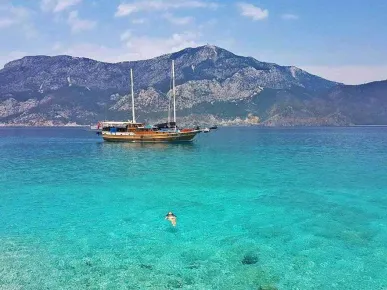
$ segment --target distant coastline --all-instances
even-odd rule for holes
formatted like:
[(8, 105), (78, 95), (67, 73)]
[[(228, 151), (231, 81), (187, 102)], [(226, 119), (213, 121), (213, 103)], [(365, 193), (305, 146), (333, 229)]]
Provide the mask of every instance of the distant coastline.
[(9, 128), (14, 127), (25, 128), (29, 127), (34, 128), (39, 128), (39, 127), (43, 128), (60, 127), (76, 128), (81, 127), (88, 127), (91, 125), (80, 125), (76, 124), (66, 125), (37, 125), (19, 124), (0, 124), (0, 128), (5, 128), (5, 127)]

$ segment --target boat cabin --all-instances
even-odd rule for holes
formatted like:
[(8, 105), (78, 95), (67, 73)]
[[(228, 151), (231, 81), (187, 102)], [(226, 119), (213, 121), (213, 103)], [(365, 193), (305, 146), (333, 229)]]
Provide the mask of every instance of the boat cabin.
[(144, 124), (142, 123), (134, 123), (130, 121), (125, 122), (109, 121), (106, 121), (102, 122), (102, 131), (105, 132), (109, 132), (113, 133), (120, 132), (126, 132), (141, 129), (145, 129)]

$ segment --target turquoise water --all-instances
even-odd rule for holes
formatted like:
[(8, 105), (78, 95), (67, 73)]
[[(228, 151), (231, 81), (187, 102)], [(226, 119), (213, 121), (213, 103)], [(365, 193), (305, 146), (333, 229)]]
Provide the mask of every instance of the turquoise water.
[[(97, 136), (78, 128), (1, 128), (0, 133), (0, 289), (257, 289), (261, 286), (269, 289), (387, 289), (387, 128), (264, 129), (260, 128), (222, 128), (209, 134), (201, 134), (193, 144), (119, 144), (103, 143)], [(163, 218), (169, 210), (178, 216), (178, 224), (175, 229)]]

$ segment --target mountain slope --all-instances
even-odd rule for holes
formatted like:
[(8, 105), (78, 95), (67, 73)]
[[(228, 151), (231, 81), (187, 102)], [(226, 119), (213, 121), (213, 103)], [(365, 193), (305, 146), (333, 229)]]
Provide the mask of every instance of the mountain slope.
[(386, 123), (385, 102), (386, 89), (382, 83), (354, 87), (341, 85), (310, 74), (295, 67), (280, 66), (276, 64), (261, 62), (250, 57), (238, 56), (221, 48), (207, 45), (195, 48), (188, 48), (178, 52), (143, 61), (112, 63), (104, 63), (89, 59), (66, 56), (31, 56), (10, 62), (0, 72), (0, 124), (59, 125), (70, 123), (87, 124), (102, 119), (128, 119), (130, 114), (129, 85), (129, 77), (130, 67), (134, 70), (136, 105), (139, 120), (147, 120), (151, 122), (165, 119), (171, 82), (171, 60), (175, 59), (176, 75), (178, 116), (182, 117), (180, 121), (194, 122), (199, 124), (210, 123), (238, 124), (257, 123), (257, 116), (263, 125), (329, 125)]
[(117, 63), (115, 64), (99, 62), (91, 59), (66, 56), (29, 56), (6, 64), (0, 72), (0, 93), (8, 93), (30, 91), (49, 91), (58, 89), (69, 84), (86, 87), (90, 89), (125, 91), (129, 90), (129, 70), (133, 67), (136, 89), (143, 89), (153, 87), (165, 92), (170, 86), (170, 72), (171, 60), (175, 59), (176, 71), (176, 80), (177, 84), (195, 80), (211, 80), (224, 81), (238, 73), (249, 81), (261, 86), (277, 88), (287, 88), (293, 85), (297, 85), (310, 89), (316, 89), (333, 87), (334, 83), (309, 74), (295, 67), (284, 67), (273, 64), (261, 62), (249, 57), (237, 56), (223, 49), (213, 46), (204, 46), (196, 48), (188, 48), (179, 52), (162, 56), (149, 60)]

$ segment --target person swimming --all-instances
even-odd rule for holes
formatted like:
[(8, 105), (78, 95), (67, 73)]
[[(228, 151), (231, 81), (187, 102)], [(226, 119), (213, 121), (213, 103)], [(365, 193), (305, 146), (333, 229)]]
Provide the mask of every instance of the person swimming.
[(172, 212), (168, 212), (168, 213), (165, 217), (165, 219), (170, 221), (173, 226), (176, 226), (176, 218), (177, 218)]

